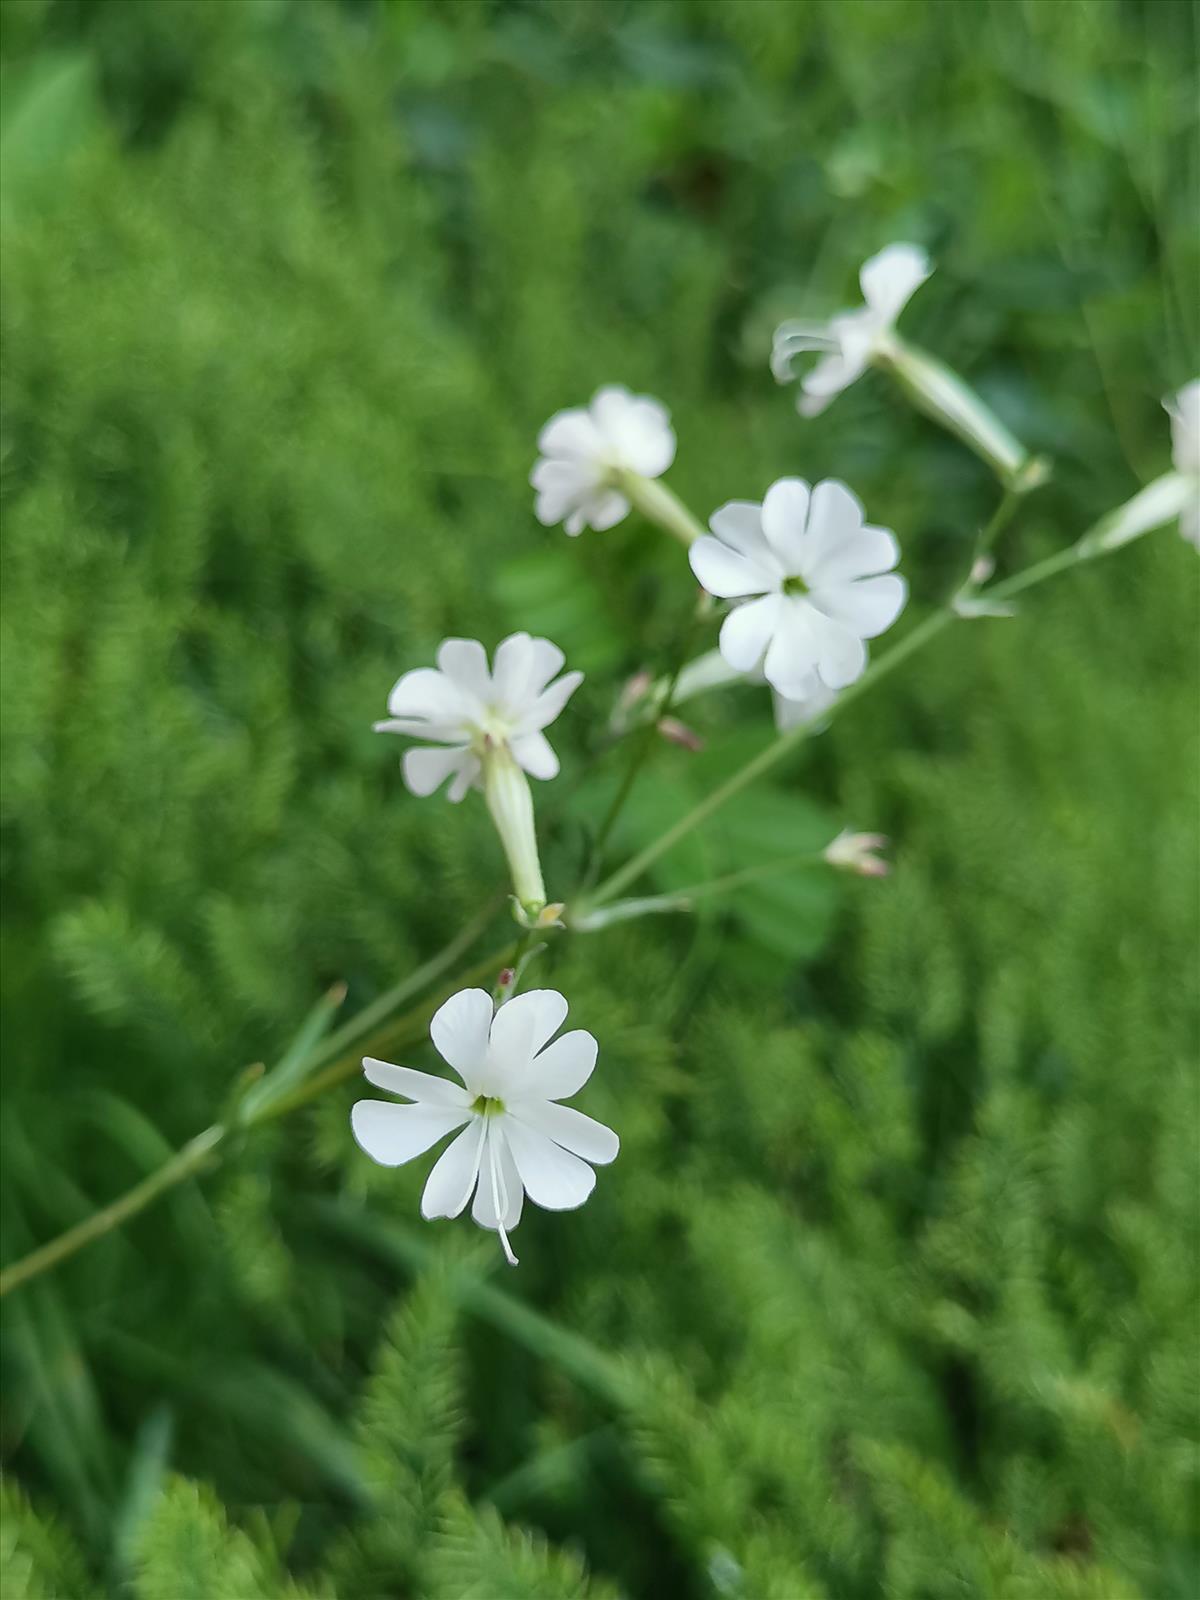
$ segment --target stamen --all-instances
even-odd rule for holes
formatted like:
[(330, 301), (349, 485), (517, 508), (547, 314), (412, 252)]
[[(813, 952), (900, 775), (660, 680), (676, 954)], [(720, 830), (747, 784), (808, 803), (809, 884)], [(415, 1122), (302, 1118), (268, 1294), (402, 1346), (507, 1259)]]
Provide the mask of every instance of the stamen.
[[(488, 1153), (494, 1206), (497, 1219), (497, 1229), (504, 1253), (510, 1265), (515, 1266), (519, 1263), (511, 1248), (503, 1219), (507, 1209), (508, 1199), (507, 1190), (498, 1171), (499, 1165), (495, 1149), (496, 1139), (494, 1134), (488, 1141)], [(503, 1192), (503, 1204), (500, 1198)]]

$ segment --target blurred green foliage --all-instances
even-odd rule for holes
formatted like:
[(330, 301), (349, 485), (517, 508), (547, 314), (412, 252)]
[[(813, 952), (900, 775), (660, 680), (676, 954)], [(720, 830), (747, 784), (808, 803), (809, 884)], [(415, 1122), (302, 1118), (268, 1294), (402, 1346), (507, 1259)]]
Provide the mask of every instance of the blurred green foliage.
[[(681, 438), (671, 484), (701, 513), (787, 473), (843, 476), (901, 537), (917, 612), (947, 591), (996, 495), (982, 467), (869, 378), (807, 424), (765, 370), (773, 322), (845, 302), (859, 261), (894, 237), (923, 241), (939, 263), (904, 328), (965, 373), (1057, 471), (1004, 542), (1007, 568), (1061, 545), (1168, 464), (1161, 398), (1197, 368), (1195, 13), (1168, 0), (576, 3), (4, 0), (3, 21), (4, 985), (3, 1259), (7, 1262), (116, 1195), (217, 1114), (246, 1063), (277, 1060), (324, 989), (344, 979), (349, 1015), (443, 944), (502, 880), (482, 806), (414, 802), (400, 788), (396, 745), (369, 733), (392, 681), (451, 632), (495, 641), (517, 625), (549, 632), (591, 676), (555, 732), (565, 776), (544, 799), (550, 890), (575, 880), (617, 770), (601, 732), (621, 677), (670, 653), (692, 603), (679, 551), (636, 522), (572, 543), (534, 523), (526, 479), (540, 422), (614, 379), (665, 398)], [(893, 833), (896, 875), (847, 892), (802, 874), (690, 922), (656, 919), (554, 947), (541, 969), (603, 1046), (584, 1106), (620, 1130), (624, 1150), (579, 1216), (526, 1213), (518, 1275), (469, 1226), (416, 1222), (421, 1172), (372, 1169), (347, 1134), (353, 1086), (243, 1142), (223, 1168), (4, 1303), (4, 1600), (130, 1593), (142, 1600), (667, 1595), (827, 1600), (1184, 1600), (1198, 1585), (1196, 1361), (1196, 565), (1170, 531), (1030, 598), (1018, 621), (967, 623), (660, 867), (664, 887), (822, 841), (846, 821)], [(765, 695), (744, 689), (695, 706), (704, 755), (661, 748), (613, 847), (636, 848), (769, 734)]]

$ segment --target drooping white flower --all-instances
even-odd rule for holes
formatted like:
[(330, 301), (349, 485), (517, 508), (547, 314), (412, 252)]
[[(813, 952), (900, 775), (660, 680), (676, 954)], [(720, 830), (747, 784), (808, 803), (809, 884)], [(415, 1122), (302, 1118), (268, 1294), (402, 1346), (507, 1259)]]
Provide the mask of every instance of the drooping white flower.
[(816, 416), (861, 375), (877, 352), (886, 345), (900, 313), (917, 288), (931, 275), (933, 268), (925, 252), (911, 243), (893, 243), (869, 259), (860, 270), (859, 278), (865, 304), (859, 309), (837, 313), (826, 322), (786, 321), (775, 331), (770, 368), (779, 383), (794, 380), (793, 362), (798, 355), (815, 352), (821, 357), (802, 379), (797, 407), (803, 416)]
[(367, 1081), (410, 1102), (358, 1101), (351, 1110), (351, 1127), (358, 1145), (379, 1164), (396, 1167), (420, 1155), (450, 1133), (462, 1130), (435, 1162), (424, 1188), (420, 1208), (427, 1219), (459, 1216), (473, 1196), (472, 1217), (482, 1227), (497, 1231), (508, 1261), (517, 1264), (507, 1236), (520, 1220), (524, 1194), (546, 1210), (576, 1209), (590, 1196), (596, 1180), (592, 1164), (608, 1164), (619, 1154), (619, 1138), (606, 1126), (561, 1102), (577, 1093), (590, 1077), (597, 1058), (597, 1041), (585, 1030), (573, 1030), (551, 1041), (567, 1017), (567, 1000), (555, 990), (536, 990), (518, 995), (495, 1009), (491, 997), (481, 989), (466, 989), (449, 998), (435, 1014), (429, 1028), (434, 1046), (462, 1083), (369, 1058), (363, 1061)]
[(781, 479), (769, 488), (762, 504), (730, 501), (710, 517), (711, 534), (698, 539), (688, 553), (695, 576), (710, 594), (741, 602), (724, 618), (719, 643), (724, 660), (739, 673), (761, 667), (768, 682), (784, 696), (802, 700), (812, 697), (814, 673), (825, 689), (838, 690), (855, 681), (866, 667), (865, 640), (878, 636), (896, 620), (908, 594), (904, 580), (891, 571), (900, 557), (896, 539), (889, 530), (866, 524), (860, 502), (842, 482), (826, 479), (811, 489), (802, 479)]
[(563, 652), (549, 641), (520, 632), (507, 637), (497, 648), (491, 672), (483, 645), (475, 640), (447, 639), (437, 649), (437, 669), (420, 668), (402, 675), (388, 697), (389, 718), (374, 724), (375, 730), (426, 739), (443, 748), (416, 747), (405, 752), (402, 765), (405, 784), (417, 796), (428, 796), (450, 778), (448, 799), (458, 803), (473, 785), (482, 787), (483, 762), (488, 753), (506, 747), (517, 765), (535, 778), (552, 779), (559, 770), (559, 762), (543, 731), (559, 714), (584, 677), (578, 670), (556, 677), (565, 662)]
[(1200, 550), (1200, 379), (1196, 379), (1183, 387), (1173, 399), (1164, 403), (1171, 420), (1173, 466), (1176, 472), (1187, 480), (1187, 500), (1180, 513), (1180, 532), (1186, 540)]
[(674, 460), (676, 441), (665, 406), (651, 397), (634, 395), (621, 385), (611, 385), (600, 388), (588, 406), (559, 411), (544, 425), (537, 439), (540, 456), (530, 473), (530, 483), (536, 489), (535, 515), (544, 526), (563, 522), (568, 535), (576, 536), (587, 526), (599, 531), (612, 527), (628, 514), (631, 504), (628, 493), (622, 491), (622, 476), (630, 473), (641, 479), (657, 479)]

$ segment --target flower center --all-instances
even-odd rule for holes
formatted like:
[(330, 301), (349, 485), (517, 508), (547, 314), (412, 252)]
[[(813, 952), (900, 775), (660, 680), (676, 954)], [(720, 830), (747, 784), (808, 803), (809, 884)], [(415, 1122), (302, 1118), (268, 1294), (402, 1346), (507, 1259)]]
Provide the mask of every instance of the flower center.
[(492, 1115), (498, 1115), (503, 1113), (505, 1108), (502, 1100), (496, 1097), (491, 1097), (479, 1094), (472, 1104), (471, 1108), (472, 1112), (485, 1117)]
[(809, 587), (803, 578), (798, 575), (793, 575), (784, 579), (782, 587), (784, 594), (789, 596), (804, 595), (809, 592)]

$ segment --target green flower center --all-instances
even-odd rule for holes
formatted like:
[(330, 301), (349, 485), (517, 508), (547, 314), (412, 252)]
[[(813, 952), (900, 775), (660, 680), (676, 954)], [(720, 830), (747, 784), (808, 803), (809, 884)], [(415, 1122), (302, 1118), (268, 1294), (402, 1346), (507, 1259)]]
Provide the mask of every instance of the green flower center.
[(504, 1103), (498, 1098), (479, 1095), (472, 1104), (471, 1111), (482, 1116), (497, 1115), (504, 1112)]
[(789, 596), (804, 595), (809, 592), (808, 585), (802, 577), (796, 575), (785, 578), (782, 587), (784, 594)]

